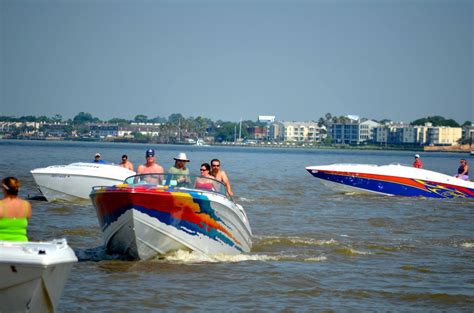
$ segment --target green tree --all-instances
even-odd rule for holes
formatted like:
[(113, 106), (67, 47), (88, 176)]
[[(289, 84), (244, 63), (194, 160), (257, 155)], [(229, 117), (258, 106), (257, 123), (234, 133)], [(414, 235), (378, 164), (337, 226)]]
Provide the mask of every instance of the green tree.
[(445, 119), (444, 117), (440, 116), (427, 116), (429, 117), (417, 119), (409, 124), (414, 125), (420, 125), (422, 126), (429, 122), (430, 123), (434, 126), (443, 126), (456, 127), (460, 127), (460, 126), (455, 120), (451, 119)]
[(120, 126), (125, 126), (130, 124), (131, 123), (127, 120), (122, 118), (113, 118), (109, 120), (108, 123), (114, 124), (118, 124)]
[(168, 122), (174, 125), (179, 125), (184, 118), (180, 113), (172, 113), (168, 118)]
[(146, 123), (148, 121), (148, 117), (146, 115), (140, 114), (135, 116), (134, 121), (138, 123)]
[(95, 123), (100, 121), (99, 119), (94, 117), (89, 113), (83, 112), (79, 112), (73, 119), (73, 124), (78, 125), (89, 123)]
[(218, 128), (216, 128), (214, 138), (216, 142), (231, 141), (233, 142), (237, 134), (235, 133), (238, 131), (237, 126), (238, 128), (238, 123), (228, 122), (222, 122), (224, 123), (220, 124)]
[(51, 118), (52, 122), (57, 123), (63, 122), (62, 121), (62, 115), (60, 114), (56, 114)]

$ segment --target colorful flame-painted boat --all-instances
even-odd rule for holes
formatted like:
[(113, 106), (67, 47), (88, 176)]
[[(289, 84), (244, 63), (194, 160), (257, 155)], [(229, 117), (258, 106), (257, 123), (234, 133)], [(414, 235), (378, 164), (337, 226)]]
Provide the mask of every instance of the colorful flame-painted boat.
[(365, 192), (401, 196), (412, 196), (438, 198), (474, 198), (474, 182), (465, 181), (458, 178), (433, 171), (395, 164), (379, 166), (375, 165), (351, 164), (332, 164), (334, 165), (314, 166), (306, 167), (306, 170), (325, 184), (339, 191), (346, 192)]
[(145, 260), (177, 250), (189, 250), (209, 254), (236, 254), (249, 252), (252, 246), (251, 237), (251, 229), (244, 209), (233, 201), (227, 194), (223, 184), (210, 178), (187, 176), (180, 176), (169, 174), (142, 174), (127, 178), (123, 184), (106, 187), (94, 187), (90, 196), (97, 212), (100, 226), (103, 232), (104, 242), (109, 253), (125, 255), (133, 259)]

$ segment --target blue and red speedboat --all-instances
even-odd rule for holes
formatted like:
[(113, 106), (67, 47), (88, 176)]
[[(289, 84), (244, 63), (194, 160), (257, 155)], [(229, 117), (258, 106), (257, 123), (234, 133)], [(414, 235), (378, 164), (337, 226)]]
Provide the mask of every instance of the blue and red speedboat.
[(343, 192), (352, 192), (373, 193), (393, 196), (397, 196), (441, 198), (474, 198), (474, 182), (464, 180), (451, 176), (429, 170), (416, 168), (397, 164), (384, 165), (380, 166), (376, 165), (356, 164), (335, 164), (331, 165), (315, 166), (306, 167), (306, 170), (315, 177), (320, 179), (324, 184)]

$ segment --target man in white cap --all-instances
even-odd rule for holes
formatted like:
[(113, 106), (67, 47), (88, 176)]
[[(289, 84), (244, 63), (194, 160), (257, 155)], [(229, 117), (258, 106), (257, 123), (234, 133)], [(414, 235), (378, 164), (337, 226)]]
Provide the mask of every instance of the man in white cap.
[(175, 162), (174, 166), (173, 166), (169, 168), (168, 173), (173, 174), (177, 174), (181, 176), (175, 176), (178, 183), (179, 184), (190, 182), (189, 173), (189, 169), (185, 166), (187, 162), (191, 161), (187, 158), (187, 157), (185, 153), (181, 152), (174, 158)]
[(415, 154), (415, 160), (413, 164), (413, 167), (418, 168), (420, 168), (420, 170), (423, 166), (422, 162), (419, 155), (417, 154)]
[(96, 153), (93, 161), (95, 163), (105, 164), (105, 161), (101, 159), (101, 157), (100, 153)]

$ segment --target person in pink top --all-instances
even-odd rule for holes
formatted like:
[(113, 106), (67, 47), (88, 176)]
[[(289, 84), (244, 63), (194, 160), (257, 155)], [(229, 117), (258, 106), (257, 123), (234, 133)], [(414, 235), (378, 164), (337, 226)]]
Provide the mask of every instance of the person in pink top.
[(413, 164), (413, 167), (418, 168), (420, 168), (420, 170), (423, 166), (422, 162), (419, 155), (417, 153), (415, 156), (415, 160)]

